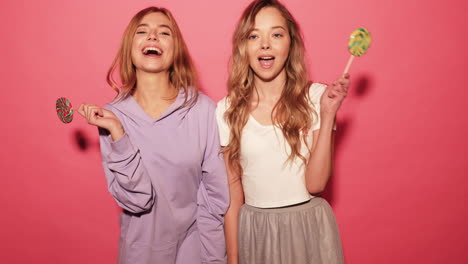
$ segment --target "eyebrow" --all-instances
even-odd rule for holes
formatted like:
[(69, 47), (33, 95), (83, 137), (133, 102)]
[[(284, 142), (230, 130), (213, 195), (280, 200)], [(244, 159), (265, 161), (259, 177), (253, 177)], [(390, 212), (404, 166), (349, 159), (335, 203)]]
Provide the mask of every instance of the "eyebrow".
[[(271, 27), (271, 29), (282, 29), (286, 31), (286, 29), (282, 26), (273, 26), (275, 27)], [(257, 31), (260, 29), (257, 28), (255, 28), (251, 31)]]
[[(160, 27), (166, 28), (170, 30), (171, 30), (172, 33), (172, 28), (168, 25), (164, 24), (161, 24), (157, 26)], [(149, 27), (149, 25), (147, 24), (139, 24), (137, 27), (137, 28), (142, 27)]]

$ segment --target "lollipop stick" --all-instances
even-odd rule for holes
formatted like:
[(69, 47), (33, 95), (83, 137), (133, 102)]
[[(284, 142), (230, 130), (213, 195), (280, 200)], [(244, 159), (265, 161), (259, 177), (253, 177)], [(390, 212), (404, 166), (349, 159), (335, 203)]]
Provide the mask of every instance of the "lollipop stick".
[(348, 73), (348, 72), (353, 61), (355, 57), (356, 56), (351, 55), (345, 68), (343, 75), (347, 73)]

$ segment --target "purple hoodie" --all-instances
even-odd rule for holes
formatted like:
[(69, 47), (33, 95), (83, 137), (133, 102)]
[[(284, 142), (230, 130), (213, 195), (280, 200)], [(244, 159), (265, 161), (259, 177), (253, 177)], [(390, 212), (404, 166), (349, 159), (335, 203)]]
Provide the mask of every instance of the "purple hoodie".
[(195, 105), (181, 107), (185, 98), (182, 89), (176, 100), (158, 119), (154, 119), (145, 113), (132, 96), (128, 96), (122, 100), (110, 103), (104, 107), (113, 112), (120, 120), (125, 130), (125, 135), (113, 143), (108, 131), (100, 128), (100, 140), (103, 166), (109, 191), (123, 210), (120, 220), (121, 230), (119, 246), (119, 264), (218, 263), (226, 263), (226, 251), (223, 227), (224, 223), (223, 216), (229, 205), (229, 193), (225, 168), (220, 149), (218, 130), (215, 117), (215, 103), (201, 92)]

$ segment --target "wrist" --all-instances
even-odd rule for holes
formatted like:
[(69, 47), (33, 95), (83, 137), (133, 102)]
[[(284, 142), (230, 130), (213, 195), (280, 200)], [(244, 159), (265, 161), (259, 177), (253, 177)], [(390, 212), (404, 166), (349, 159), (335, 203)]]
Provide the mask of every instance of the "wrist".
[(108, 129), (110, 133), (113, 140), (114, 141), (116, 141), (122, 137), (125, 133), (125, 132), (122, 126), (119, 121), (119, 123), (114, 124)]
[(321, 125), (328, 124), (334, 125), (333, 124), (335, 123), (336, 115), (335, 113), (322, 112), (320, 118), (321, 121)]

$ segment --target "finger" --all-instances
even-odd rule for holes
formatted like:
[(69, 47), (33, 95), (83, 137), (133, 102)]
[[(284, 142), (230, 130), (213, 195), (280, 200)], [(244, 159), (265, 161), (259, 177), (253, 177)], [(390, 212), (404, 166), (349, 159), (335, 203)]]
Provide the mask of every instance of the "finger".
[(342, 79), (339, 84), (343, 87), (343, 89), (347, 91), (349, 87), (350, 83), (351, 82), (347, 79)]
[(344, 78), (340, 78), (337, 80), (338, 84), (344, 84), (349, 83), (349, 79)]
[(94, 117), (95, 113), (94, 115), (94, 108), (90, 106), (88, 109), (88, 116), (87, 114), (88, 123), (92, 124), (95, 118)]
[(341, 85), (335, 85), (331, 90), (331, 94), (333, 94), (333, 98), (338, 98), (336, 99), (342, 100), (339, 98), (343, 97), (346, 97), (347, 93), (347, 92), (346, 88)]
[(102, 117), (104, 116), (101, 108), (96, 106), (92, 106), (94, 107), (91, 107), (92, 115), (95, 117)]
[(333, 99), (337, 97), (338, 95), (339, 97), (339, 92), (337, 92), (337, 91), (333, 89), (333, 91), (332, 89), (329, 93), (329, 98), (333, 98)]
[(347, 88), (338, 80), (337, 80), (335, 85), (333, 86), (333, 90), (339, 92), (343, 92), (347, 91)]
[(83, 104), (83, 107), (82, 107), (85, 119), (88, 120), (88, 104)]
[(89, 104), (83, 104), (83, 111), (85, 115), (85, 118), (88, 119), (90, 107), (93, 105)]
[(91, 109), (90, 107), (89, 116), (89, 120), (90, 124), (96, 125), (97, 124), (97, 120), (99, 116), (99, 113), (98, 113), (100, 109), (99, 107), (92, 107)]
[(91, 117), (92, 119), (92, 107), (91, 105), (87, 105), (85, 108), (86, 116), (88, 123), (92, 124), (91, 123), (92, 121)]
[(340, 84), (340, 85), (335, 86), (333, 90), (335, 92), (340, 94), (345, 93), (347, 93), (347, 88), (343, 85)]
[(83, 108), (84, 116), (88, 121), (88, 104), (83, 104)]
[(85, 111), (87, 120), (90, 121), (92, 117), (92, 115), (94, 115), (93, 111), (92, 110), (97, 107), (96, 105), (92, 104), (86, 104), (85, 107)]
[(76, 111), (82, 116), (85, 117), (84, 106), (84, 104), (81, 104)]
[(112, 111), (102, 108), (101, 107), (103, 115), (103, 116), (108, 117), (116, 117), (114, 113)]
[(99, 108), (97, 113), (99, 113), (97, 114), (101, 117), (104, 117), (104, 112), (102, 108)]
[(337, 98), (338, 96), (340, 100), (344, 100), (342, 99), (346, 98), (347, 94), (347, 92), (343, 91), (344, 92), (339, 92)]
[(339, 84), (335, 86), (334, 86), (332, 90), (335, 92), (342, 93), (342, 92), (346, 92), (345, 88), (341, 85)]
[(92, 116), (95, 120), (96, 119), (100, 117), (103, 117), (101, 108), (99, 107), (93, 107), (92, 110)]
[(349, 88), (349, 83), (346, 83), (342, 85), (342, 86), (345, 92), (346, 91), (347, 92)]
[(349, 84), (350, 84), (349, 80), (345, 79), (340, 79), (339, 81), (339, 85), (343, 86), (345, 88), (343, 89), (347, 89), (349, 88)]
[(333, 84), (328, 86), (327, 86), (324, 92), (323, 96), (325, 96), (329, 98), (333, 98), (334, 97), (332, 93), (333, 88)]

